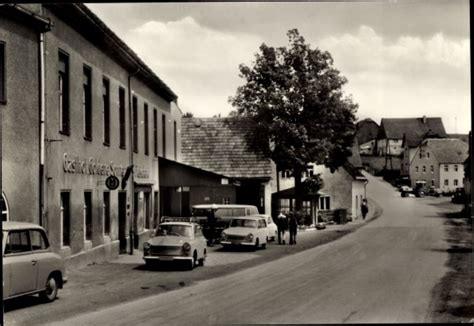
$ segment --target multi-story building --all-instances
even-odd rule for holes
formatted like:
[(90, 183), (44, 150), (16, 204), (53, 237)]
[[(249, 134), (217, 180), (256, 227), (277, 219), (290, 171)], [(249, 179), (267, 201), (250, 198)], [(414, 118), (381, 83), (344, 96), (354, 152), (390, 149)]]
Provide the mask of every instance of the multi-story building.
[(464, 181), (464, 163), (468, 155), (468, 144), (458, 139), (444, 138), (442, 139), (426, 139), (418, 146), (409, 167), (411, 184), (413, 185), (418, 181), (425, 181), (428, 186), (439, 188), (444, 192), (451, 192), (459, 187), (463, 187)]
[[(47, 229), (54, 250), (69, 258), (71, 262), (106, 258), (135, 247), (146, 238), (153, 227), (159, 206), (159, 157), (179, 161), (181, 149), (180, 143), (181, 113), (177, 105), (177, 95), (122, 41), (95, 15), (84, 4), (37, 4), (33, 5), (4, 5), (0, 8), (3, 18), (0, 22), (0, 43), (3, 85), (2, 149), (3, 173), (2, 187), (9, 218), (41, 224)], [(123, 182), (117, 190), (110, 190), (105, 183), (108, 176), (116, 176)]]

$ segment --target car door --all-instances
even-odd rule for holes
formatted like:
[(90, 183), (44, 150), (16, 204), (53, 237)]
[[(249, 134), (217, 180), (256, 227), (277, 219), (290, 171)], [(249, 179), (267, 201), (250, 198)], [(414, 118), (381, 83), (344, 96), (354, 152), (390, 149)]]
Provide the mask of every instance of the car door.
[(44, 290), (47, 279), (51, 271), (59, 269), (57, 259), (55, 259), (49, 249), (49, 244), (46, 236), (43, 230), (35, 229), (30, 230), (30, 239), (32, 251), (36, 259), (38, 272), (37, 273), (37, 281), (36, 286), (38, 290)]
[(38, 269), (38, 264), (35, 255), (32, 253), (29, 234), (29, 230), (13, 230), (9, 232), (6, 244), (4, 258), (4, 263), (11, 274), (9, 276), (10, 289), (8, 295), (9, 297), (24, 293), (30, 292), (36, 290)]

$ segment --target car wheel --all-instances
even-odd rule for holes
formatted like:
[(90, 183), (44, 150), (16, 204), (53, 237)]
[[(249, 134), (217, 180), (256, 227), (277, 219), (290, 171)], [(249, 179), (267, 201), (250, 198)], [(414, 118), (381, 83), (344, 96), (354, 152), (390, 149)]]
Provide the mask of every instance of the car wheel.
[(193, 255), (193, 259), (190, 261), (189, 262), (188, 269), (191, 270), (196, 266), (197, 260), (197, 252), (195, 251)]
[(47, 280), (46, 283), (46, 287), (44, 291), (40, 292), (40, 295), (41, 299), (47, 302), (51, 302), (55, 300), (57, 296), (58, 290), (58, 282), (55, 276), (54, 275), (50, 275)]

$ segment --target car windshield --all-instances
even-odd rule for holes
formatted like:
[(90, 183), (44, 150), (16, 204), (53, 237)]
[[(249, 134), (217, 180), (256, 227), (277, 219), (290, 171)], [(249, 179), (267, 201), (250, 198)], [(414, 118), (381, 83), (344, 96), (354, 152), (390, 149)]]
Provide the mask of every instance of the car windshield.
[(241, 227), (256, 228), (257, 226), (257, 221), (253, 220), (245, 219), (233, 219), (231, 223), (231, 227)]
[(180, 225), (164, 224), (157, 227), (156, 234), (158, 236), (176, 236), (191, 237), (192, 235), (192, 230), (191, 226), (184, 225)]

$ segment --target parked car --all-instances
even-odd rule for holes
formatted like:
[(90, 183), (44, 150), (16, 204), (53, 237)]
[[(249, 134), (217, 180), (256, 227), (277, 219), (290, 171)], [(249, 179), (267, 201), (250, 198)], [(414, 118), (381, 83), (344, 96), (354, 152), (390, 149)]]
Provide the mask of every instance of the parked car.
[(264, 249), (266, 248), (268, 237), (267, 218), (263, 216), (245, 216), (241, 217), (233, 218), (229, 227), (222, 232), (221, 243), (224, 247), (235, 246), (247, 246), (256, 249), (260, 247)]
[(453, 203), (460, 204), (464, 203), (464, 188), (458, 187), (453, 194), (451, 198), (451, 200)]
[(432, 185), (428, 190), (427, 195), (432, 196), (438, 197), (442, 195), (442, 193), (441, 189), (433, 187)]
[(268, 241), (275, 241), (278, 235), (277, 225), (276, 224), (273, 220), (273, 218), (269, 215), (258, 215), (260, 216), (264, 216), (267, 220), (267, 237)]
[(67, 281), (64, 261), (59, 255), (52, 252), (46, 233), (43, 228), (35, 224), (19, 222), (2, 222), (3, 232), (3, 279), (4, 283), (3, 290), (3, 299), (6, 300), (25, 295), (38, 294), (45, 302), (51, 302), (56, 299), (58, 292)]
[[(231, 220), (235, 217), (257, 215), (259, 214), (257, 207), (252, 205), (222, 204), (201, 204), (192, 206), (192, 215), (203, 228), (203, 233), (207, 240), (215, 240), (221, 238), (221, 233), (225, 228), (229, 227)], [(214, 216), (216, 219), (214, 225), (214, 230), (210, 227), (208, 218), (211, 211), (214, 211)]]
[(207, 252), (207, 244), (200, 225), (190, 220), (186, 221), (183, 219), (165, 219), (160, 223), (156, 229), (153, 237), (143, 245), (143, 258), (148, 266), (160, 261), (182, 261), (186, 262), (188, 269), (193, 269), (198, 264), (203, 267)]

